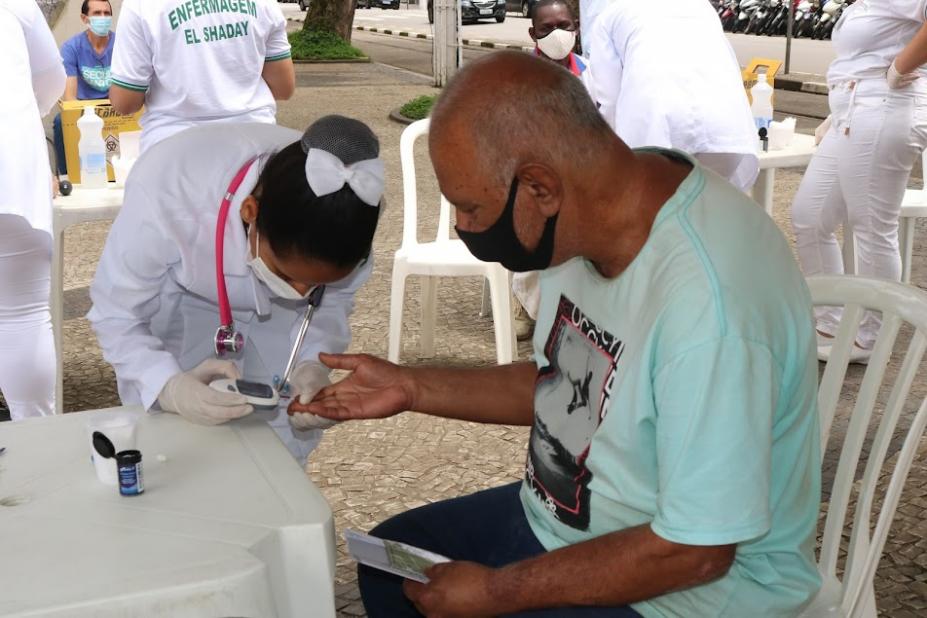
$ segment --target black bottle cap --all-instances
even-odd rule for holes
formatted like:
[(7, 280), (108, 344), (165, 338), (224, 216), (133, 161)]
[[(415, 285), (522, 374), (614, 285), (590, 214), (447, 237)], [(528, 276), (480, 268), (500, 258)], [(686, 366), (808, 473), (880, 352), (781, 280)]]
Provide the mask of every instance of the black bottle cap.
[(118, 466), (129, 465), (139, 464), (142, 460), (142, 456), (140, 450), (125, 450), (116, 454), (116, 461)]

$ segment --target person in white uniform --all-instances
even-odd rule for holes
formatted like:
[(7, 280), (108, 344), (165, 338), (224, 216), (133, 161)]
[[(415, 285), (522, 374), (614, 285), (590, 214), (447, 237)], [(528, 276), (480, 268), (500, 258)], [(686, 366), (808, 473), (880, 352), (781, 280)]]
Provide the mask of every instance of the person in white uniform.
[(64, 90), (66, 76), (56, 44), (43, 15), (34, 0), (0, 0), (0, 56), (3, 60), (6, 87), (0, 99), (0, 238), (0, 388), (14, 420), (54, 413), (55, 352), (49, 305), (51, 259), (52, 195), (51, 174), (41, 117), (48, 113)]
[[(208, 384), (216, 378), (241, 378), (269, 385), (282, 376), (308, 306), (307, 297), (319, 284), (327, 286), (298, 353), (298, 363), (288, 383), (293, 402), (307, 401), (328, 382), (328, 370), (318, 363), (319, 352), (344, 352), (350, 341), (349, 317), (354, 307), (354, 295), (372, 273), (371, 246), (379, 216), (384, 180), (377, 139), (364, 123), (339, 116), (327, 116), (315, 122), (304, 134), (274, 125), (243, 123), (233, 132), (220, 125), (196, 127), (161, 142), (139, 157), (126, 184), (124, 205), (110, 232), (90, 291), (93, 305), (88, 317), (107, 361), (114, 366), (121, 402), (180, 414), (199, 424), (218, 424), (253, 412), (267, 421), (297, 459), (303, 462), (329, 424), (309, 414), (289, 414), (285, 399), (276, 409), (255, 411), (242, 394), (214, 391)], [(244, 344), (241, 353), (217, 359), (216, 336), (224, 301), (220, 285), (227, 290), (227, 306)], [(219, 223), (223, 203), (227, 204), (228, 222)]]
[(745, 191), (751, 188), (758, 174), (757, 134), (735, 55), (710, 4), (706, 1), (676, 0), (645, 2), (638, 0), (610, 0), (586, 33), (592, 44), (591, 72), (594, 98), (599, 104), (601, 112), (620, 138), (633, 148), (648, 146), (680, 149), (694, 155), (702, 164)]
[(581, 38), (581, 43), (583, 55), (588, 59), (591, 59), (593, 52), (593, 43), (589, 34), (592, 32), (593, 26), (599, 15), (611, 0), (579, 0), (580, 24), (580, 29), (583, 34)]
[[(898, 281), (901, 273), (898, 233), (900, 208), (910, 173), (918, 155), (927, 147), (927, 36), (927, 0), (857, 0), (845, 13), (833, 32), (833, 44), (836, 55), (827, 75), (831, 116), (825, 124), (825, 134), (804, 176), (793, 204), (792, 219), (800, 262), (805, 275), (843, 273), (843, 262), (834, 230), (848, 220), (857, 241), (857, 274)], [(881, 323), (876, 315), (867, 314), (859, 329), (851, 357), (854, 362), (867, 362)], [(820, 358), (826, 358), (842, 313), (834, 307), (816, 311)]]
[(275, 122), (276, 100), (288, 100), (295, 90), (295, 75), (286, 33), (286, 22), (276, 0), (125, 0), (120, 14), (119, 35), (114, 51), (110, 95), (114, 108), (120, 113), (131, 114), (146, 106), (141, 121), (142, 130), (141, 147), (143, 151), (159, 141), (188, 127), (215, 122)]

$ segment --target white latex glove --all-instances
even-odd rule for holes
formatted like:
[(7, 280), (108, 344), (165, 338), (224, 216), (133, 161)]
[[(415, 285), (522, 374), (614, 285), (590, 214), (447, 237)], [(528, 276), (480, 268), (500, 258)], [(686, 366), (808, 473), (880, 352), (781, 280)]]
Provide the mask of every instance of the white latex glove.
[(888, 85), (892, 89), (900, 89), (909, 86), (917, 80), (919, 79), (920, 75), (916, 72), (914, 72), (903, 74), (898, 71), (894, 61), (889, 68), (887, 74)]
[(159, 396), (158, 401), (162, 410), (178, 414), (197, 424), (206, 425), (217, 425), (253, 413), (253, 407), (247, 403), (246, 397), (238, 393), (220, 392), (209, 387), (210, 382), (218, 378), (240, 379), (240, 374), (233, 362), (214, 359), (208, 359), (192, 370), (175, 375), (166, 383)]
[(815, 146), (819, 145), (824, 138), (827, 133), (830, 129), (832, 125), (832, 116), (828, 115), (822, 123), (815, 129), (814, 135), (815, 141), (814, 139)]
[[(289, 382), (293, 401), (304, 405), (310, 403), (317, 393), (323, 388), (331, 383), (329, 377), (330, 370), (321, 364), (310, 362), (302, 362), (295, 367)], [(297, 412), (289, 416), (289, 421), (292, 427), (299, 430), (326, 429), (335, 425), (339, 422), (305, 412)]]

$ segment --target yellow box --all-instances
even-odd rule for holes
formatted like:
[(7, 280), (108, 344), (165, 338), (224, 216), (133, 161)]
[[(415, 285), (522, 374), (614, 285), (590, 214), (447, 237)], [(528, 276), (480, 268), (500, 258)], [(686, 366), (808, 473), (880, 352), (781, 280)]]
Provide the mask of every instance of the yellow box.
[(742, 77), (748, 100), (752, 105), (752, 97), (750, 93), (751, 88), (757, 83), (758, 79), (757, 75), (761, 73), (766, 73), (768, 84), (775, 89), (775, 77), (783, 63), (777, 60), (764, 58), (752, 58), (747, 68), (742, 71)]
[(71, 182), (75, 184), (80, 183), (80, 170), (78, 148), (78, 144), (80, 137), (77, 126), (77, 122), (86, 106), (94, 104), (97, 115), (103, 119), (103, 128), (102, 133), (106, 148), (107, 168), (108, 180), (115, 181), (114, 173), (111, 163), (111, 157), (119, 154), (119, 134), (123, 131), (140, 131), (139, 119), (143, 109), (131, 115), (121, 115), (115, 112), (107, 98), (98, 100), (77, 100), (60, 102), (62, 127), (68, 177)]

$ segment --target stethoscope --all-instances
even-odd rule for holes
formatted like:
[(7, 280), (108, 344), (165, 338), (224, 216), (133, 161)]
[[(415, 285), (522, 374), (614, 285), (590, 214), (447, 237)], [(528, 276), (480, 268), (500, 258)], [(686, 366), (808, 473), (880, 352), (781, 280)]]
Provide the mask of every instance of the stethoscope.
[[(244, 164), (233, 177), (221, 202), (217, 220), (216, 233), (216, 277), (220, 324), (216, 332), (214, 341), (216, 356), (220, 358), (227, 354), (239, 354), (244, 346), (244, 337), (234, 326), (233, 318), (224, 275), (224, 245), (225, 229), (232, 200), (254, 162), (253, 158)], [(302, 345), (314, 312), (321, 302), (325, 289), (325, 285), (317, 285), (310, 293), (307, 299), (308, 306), (289, 357), (284, 374), (280, 379), (275, 378), (274, 388), (279, 391), (283, 391), (296, 363), (298, 352)]]

